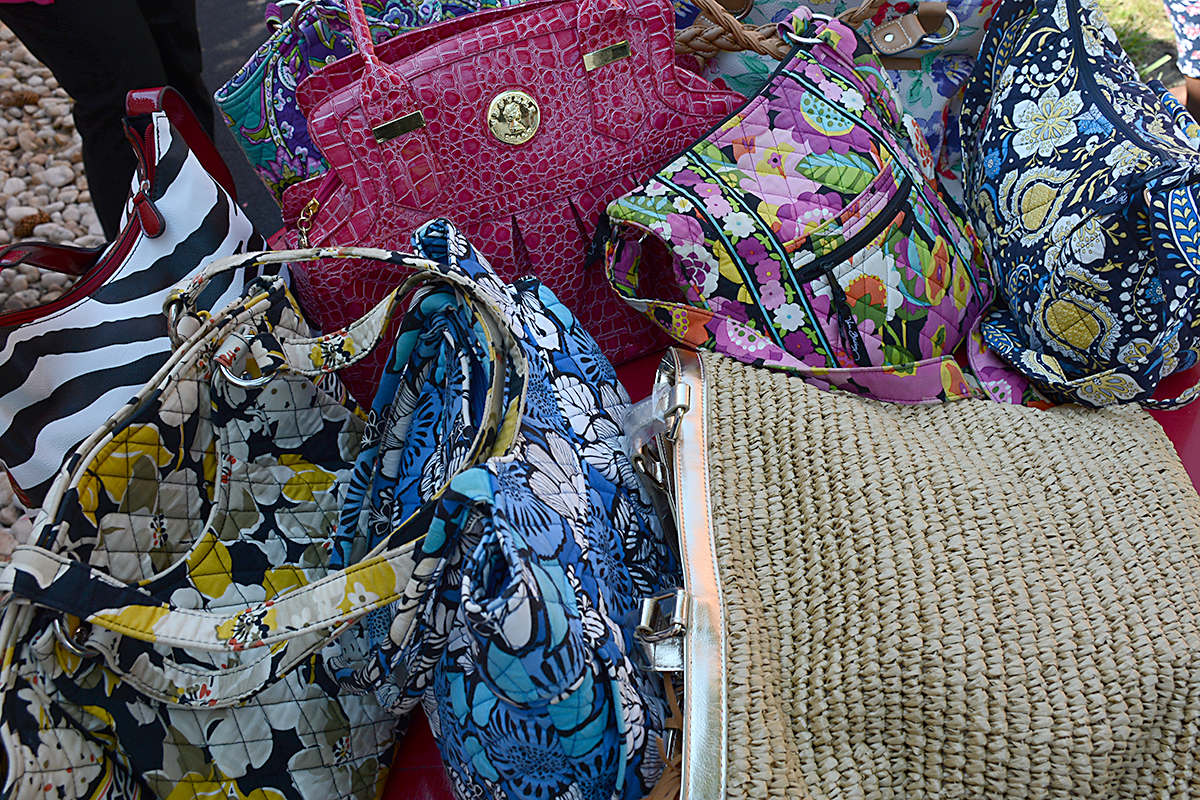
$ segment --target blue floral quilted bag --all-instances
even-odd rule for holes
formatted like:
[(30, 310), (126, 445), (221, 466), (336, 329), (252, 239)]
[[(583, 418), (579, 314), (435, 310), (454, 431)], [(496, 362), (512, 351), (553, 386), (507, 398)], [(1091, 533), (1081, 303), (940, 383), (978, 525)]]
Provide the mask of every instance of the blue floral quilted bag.
[(1005, 0), (996, 12), (975, 69), (966, 86), (961, 120), (966, 204), (993, 265), (998, 304), (982, 321), (983, 356), (997, 356), (1022, 375), (1025, 383), (995, 377), (996, 369), (977, 366), (976, 373), (994, 398), (1014, 402), (1075, 402), (1094, 407), (1131, 401), (1173, 408), (1196, 397), (1196, 386), (1169, 400), (1151, 400), (1161, 378), (1194, 365), (1200, 352), (1198, 224), (1193, 188), (1200, 175), (1200, 128), (1157, 80), (1144, 84), (1094, 0)]
[[(409, 303), (372, 408), (334, 546), (333, 563), (351, 565), (368, 554), (414, 544), (412, 576), (394, 602), (367, 618), (377, 656), (366, 668), (349, 660), (335, 677), (350, 692), (372, 692), (399, 715), (422, 703), (459, 797), (640, 799), (655, 783), (663, 768), (656, 744), (665, 713), (660, 680), (631, 660), (641, 598), (675, 590), (682, 580), (677, 557), (668, 545), (651, 502), (622, 449), (622, 419), (630, 399), (594, 341), (546, 287), (533, 278), (506, 285), (449, 222), (438, 220), (417, 230), (414, 251), (440, 266), (413, 278)], [(337, 664), (336, 642), (326, 654), (326, 663)]]

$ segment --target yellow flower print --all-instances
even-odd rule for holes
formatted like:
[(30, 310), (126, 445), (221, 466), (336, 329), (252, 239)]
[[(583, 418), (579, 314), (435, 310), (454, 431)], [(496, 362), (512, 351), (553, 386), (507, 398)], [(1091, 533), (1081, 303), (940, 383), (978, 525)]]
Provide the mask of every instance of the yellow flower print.
[(212, 532), (208, 530), (193, 548), (187, 558), (189, 578), (197, 590), (203, 595), (211, 599), (219, 598), (224, 595), (232, 582), (232, 562), (226, 545), (217, 539)]
[(112, 501), (119, 505), (124, 499), (133, 480), (158, 480), (158, 469), (172, 462), (176, 457), (162, 441), (157, 425), (132, 425), (120, 433), (99, 453), (85, 473), (78, 486), (81, 509), (93, 524), (97, 524), (96, 514), (100, 500), (99, 493), (102, 488)]
[(1037, 310), (1048, 343), (1064, 355), (1076, 356), (1084, 351), (1102, 359), (1111, 358), (1111, 350), (1120, 331), (1119, 321), (1106, 306), (1089, 298), (1073, 293), (1064, 293), (1060, 295), (1043, 298)]
[(283, 487), (282, 492), (285, 497), (295, 503), (314, 502), (317, 494), (328, 491), (336, 481), (336, 475), (308, 462), (297, 454), (282, 454), (279, 459), (279, 466), (292, 469), (293, 476), (287, 480)]
[(1018, 130), (1013, 139), (1013, 148), (1020, 155), (1027, 158), (1035, 153), (1044, 158), (1052, 157), (1057, 149), (1067, 144), (1078, 132), (1073, 118), (1082, 110), (1083, 104), (1079, 91), (1068, 92), (1066, 96), (1060, 97), (1057, 87), (1051, 86), (1042, 93), (1039, 98), (1020, 101), (1014, 109), (1012, 121)]
[(1046, 233), (1042, 226), (1046, 218), (1055, 219), (1068, 193), (1068, 181), (1073, 177), (1072, 173), (1049, 168), (1036, 168), (1012, 172), (1002, 179), (999, 195), (999, 203), (1006, 209), (1009, 216), (1017, 218), (1026, 232), (1022, 237), (1022, 243), (1028, 245), (1040, 242)]
[(284, 795), (276, 790), (268, 788), (256, 788), (247, 793), (243, 792), (237, 781), (224, 775), (215, 767), (211, 767), (208, 776), (191, 771), (181, 777), (165, 800), (285, 800)]

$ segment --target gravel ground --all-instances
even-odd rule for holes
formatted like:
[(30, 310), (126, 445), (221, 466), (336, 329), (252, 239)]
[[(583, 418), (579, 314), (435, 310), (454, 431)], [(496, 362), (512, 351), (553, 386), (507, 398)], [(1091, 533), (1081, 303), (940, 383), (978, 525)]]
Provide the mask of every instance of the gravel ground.
[[(72, 102), (53, 77), (6, 28), (0, 25), (0, 208), (0, 246), (24, 239), (40, 239), (92, 248), (104, 242), (103, 232), (92, 206), (81, 159), (81, 142), (71, 115)], [(24, 265), (0, 270), (0, 311), (13, 311), (52, 301), (69, 288), (72, 278)], [(6, 475), (0, 474), (0, 559), (6, 555), (16, 541), (26, 540), (32, 529), (29, 516), (16, 499)]]

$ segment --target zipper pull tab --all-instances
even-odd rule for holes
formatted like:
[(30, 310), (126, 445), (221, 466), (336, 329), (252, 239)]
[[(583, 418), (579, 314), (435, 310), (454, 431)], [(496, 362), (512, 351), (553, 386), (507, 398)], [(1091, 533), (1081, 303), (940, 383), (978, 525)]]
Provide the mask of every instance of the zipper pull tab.
[(872, 367), (870, 359), (849, 305), (845, 294), (831, 267), (825, 273), (830, 286), (833, 304), (838, 320), (838, 325), (842, 340), (857, 367)]
[(311, 223), (312, 219), (321, 206), (315, 197), (308, 201), (301, 211), (297, 224), (299, 232), (299, 243), (302, 249), (310, 247), (308, 234), (311, 229)]

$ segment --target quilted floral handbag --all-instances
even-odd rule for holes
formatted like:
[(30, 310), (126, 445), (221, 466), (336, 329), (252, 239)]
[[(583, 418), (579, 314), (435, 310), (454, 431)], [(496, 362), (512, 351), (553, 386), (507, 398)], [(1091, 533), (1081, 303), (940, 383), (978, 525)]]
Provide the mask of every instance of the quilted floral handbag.
[[(956, 200), (961, 198), (958, 183), (960, 156), (957, 119), (961, 104), (961, 89), (971, 72), (986, 28), (998, 0), (949, 0), (945, 2), (884, 1), (873, 4), (868, 17), (873, 27), (870, 37), (897, 89), (906, 112), (916, 120), (927, 141), (939, 175)], [(750, 50), (729, 48), (723, 42), (707, 51), (702, 75), (718, 85), (727, 86), (749, 97), (770, 77), (778, 63), (768, 55)], [(682, 0), (677, 6), (678, 40), (693, 41), (695, 36), (710, 37), (712, 12), (704, 12), (702, 0)], [(786, 21), (798, 3), (794, 0), (755, 0), (740, 18), (747, 26), (764, 28)], [(806, 0), (803, 4), (816, 14), (837, 15), (857, 7), (855, 0)]]
[[(0, 592), (11, 592), (0, 625), (0, 732), (6, 769), (4, 796), (13, 800), (237, 797), (376, 800), (385, 783), (398, 720), (371, 695), (346, 695), (334, 679), (322, 650), (333, 639), (339, 665), (369, 658), (371, 639), (358, 619), (389, 602), (412, 564), (410, 548), (376, 553), (344, 571), (329, 566), (338, 511), (360, 449), (365, 421), (329, 373), (369, 351), (395, 303), (336, 336), (311, 339), (280, 277), (254, 279), (243, 298), (210, 316), (196, 310), (201, 291), (226, 273), (319, 255), (286, 251), (236, 256), (216, 262), (167, 300), (177, 349), (163, 367), (129, 403), (77, 449), (49, 493), (33, 544), (17, 548), (0, 574)], [(418, 271), (430, 264), (407, 255), (353, 248), (322, 257), (379, 257)]]
[[(896, 402), (913, 403), (962, 398), (972, 394), (953, 355), (991, 299), (982, 250), (969, 223), (907, 155), (905, 144), (925, 150), (918, 127), (903, 116), (895, 91), (868, 44), (838, 18), (822, 22), (801, 6), (781, 30), (795, 47), (757, 96), (638, 189), (608, 205), (614, 229), (605, 254), (611, 280), (628, 301), (685, 344), (727, 353), (745, 362), (793, 371), (816, 384)], [(664, 244), (674, 258), (676, 296), (641, 294), (656, 276), (643, 275), (642, 254)]]
[[(962, 128), (967, 203), (994, 268), (998, 303), (981, 323), (985, 358), (976, 368), (993, 397), (1018, 402), (1075, 402), (1094, 407), (1130, 401), (1172, 408), (1192, 400), (1200, 390), (1193, 386), (1174, 399), (1152, 399), (1161, 378), (1194, 365), (1200, 352), (1200, 293), (1196, 279), (1200, 266), (1196, 251), (1197, 207), (1194, 194), (1200, 173), (1200, 128), (1159, 82), (1144, 84), (1094, 0), (1042, 0), (1000, 4), (965, 92)], [(1003, 379), (998, 364), (1020, 372), (1017, 380)]]
[[(385, 706), (401, 714), (422, 702), (458, 796), (545, 800), (588, 797), (637, 799), (643, 797), (662, 769), (655, 741), (663, 729), (662, 686), (630, 658), (641, 599), (676, 589), (680, 567), (622, 445), (622, 420), (630, 399), (595, 342), (546, 287), (533, 279), (504, 284), (449, 222), (436, 221), (414, 234), (414, 252), (439, 264), (439, 272), (421, 278), (401, 326), (376, 397), (334, 545), (334, 563), (356, 564), (362, 555), (419, 535), (415, 567), (392, 606), (372, 614), (367, 627), (376, 635), (373, 664), (337, 673), (347, 691), (374, 691)], [(488, 345), (482, 315), (511, 326), (513, 345), (507, 350)], [(484, 433), (486, 461), (469, 466)], [(503, 393), (489, 398), (486, 388), (502, 381)], [(504, 430), (493, 434), (495, 414), (504, 418)]]

